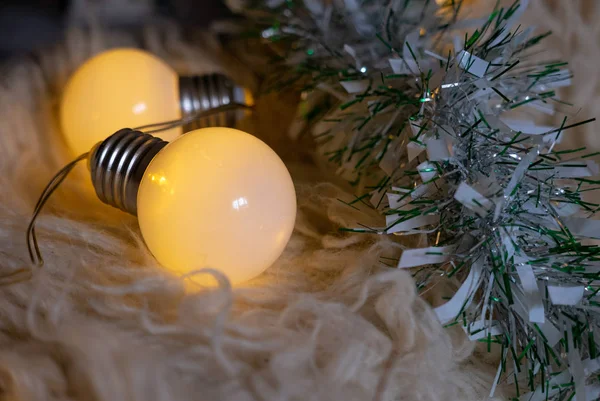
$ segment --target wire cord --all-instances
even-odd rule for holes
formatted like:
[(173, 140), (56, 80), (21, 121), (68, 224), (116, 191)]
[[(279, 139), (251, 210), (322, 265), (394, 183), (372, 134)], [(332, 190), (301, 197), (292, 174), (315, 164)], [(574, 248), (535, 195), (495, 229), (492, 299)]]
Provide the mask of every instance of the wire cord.
[[(183, 126), (195, 121), (212, 115), (234, 110), (247, 109), (252, 109), (252, 106), (239, 103), (232, 103), (226, 105), (217, 107), (204, 111), (199, 112), (191, 116), (175, 120), (158, 123), (150, 124), (134, 128), (133, 130), (141, 131), (147, 134), (152, 134), (168, 130), (176, 127)], [(150, 130), (146, 129), (154, 128)]]
[(44, 189), (38, 200), (33, 212), (30, 222), (27, 229), (26, 236), (28, 250), (31, 262), (36, 266), (40, 267), (43, 266), (44, 262), (40, 252), (35, 230), (35, 223), (38, 216), (42, 209), (53, 193), (67, 177), (72, 170), (79, 162), (88, 158), (90, 152), (86, 152), (62, 168), (51, 180)]

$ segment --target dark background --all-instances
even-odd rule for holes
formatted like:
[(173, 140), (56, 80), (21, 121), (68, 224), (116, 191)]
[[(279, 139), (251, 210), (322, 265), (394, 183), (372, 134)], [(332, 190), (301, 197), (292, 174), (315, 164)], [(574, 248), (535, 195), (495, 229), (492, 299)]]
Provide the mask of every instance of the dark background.
[(0, 0), (0, 58), (5, 58), (26, 53), (37, 51), (62, 39), (65, 27), (69, 25), (86, 24), (91, 14), (104, 25), (133, 29), (146, 23), (155, 18), (169, 18), (178, 22), (183, 26), (206, 27), (213, 21), (231, 15), (222, 0)]

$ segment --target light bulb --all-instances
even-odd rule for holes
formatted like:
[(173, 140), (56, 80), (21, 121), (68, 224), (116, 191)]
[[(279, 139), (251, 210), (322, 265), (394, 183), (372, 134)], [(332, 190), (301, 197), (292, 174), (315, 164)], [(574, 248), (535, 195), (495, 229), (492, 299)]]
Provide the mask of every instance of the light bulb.
[[(189, 116), (201, 111), (232, 103), (252, 105), (253, 100), (249, 91), (232, 83), (229, 79), (219, 74), (199, 76), (179, 77), (171, 67), (150, 53), (135, 49), (121, 48), (103, 52), (93, 57), (80, 66), (70, 78), (62, 95), (60, 109), (60, 120), (63, 133), (69, 147), (75, 155), (82, 154), (107, 137), (107, 133), (114, 132), (121, 127), (134, 127), (174, 120)], [(240, 113), (228, 112), (198, 121), (196, 125), (173, 128), (158, 135), (162, 139), (171, 141), (184, 132), (204, 126), (224, 125), (232, 126)]]
[(286, 167), (274, 151), (257, 138), (244, 132), (228, 128), (204, 128), (187, 133), (169, 144), (150, 135), (126, 129), (116, 133), (94, 148), (90, 157), (90, 167), (93, 183), (100, 200), (133, 214), (137, 214), (141, 233), (148, 248), (161, 265), (177, 274), (184, 274), (203, 267), (210, 267), (224, 272), (234, 284), (248, 280), (260, 274), (278, 258), (287, 244), (293, 229), (296, 213), (296, 200), (294, 186)]

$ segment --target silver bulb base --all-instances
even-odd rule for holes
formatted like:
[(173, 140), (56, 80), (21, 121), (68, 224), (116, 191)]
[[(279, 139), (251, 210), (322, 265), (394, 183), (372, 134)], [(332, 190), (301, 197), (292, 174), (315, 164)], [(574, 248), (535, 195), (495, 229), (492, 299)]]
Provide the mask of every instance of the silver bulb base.
[(151, 135), (129, 129), (121, 129), (102, 142), (98, 144), (92, 149), (89, 159), (89, 168), (94, 189), (99, 199), (103, 202), (133, 215), (137, 217), (137, 193), (146, 169), (156, 154), (169, 143)]
[[(221, 74), (210, 74), (199, 76), (183, 76), (179, 77), (179, 82), (180, 104), (183, 119), (194, 116), (201, 112), (210, 110), (218, 107), (236, 103), (251, 106), (253, 101), (247, 89), (234, 83), (232, 80)], [(197, 119), (190, 123), (183, 126), (183, 132), (185, 133), (196, 129), (208, 127), (235, 127), (238, 120), (241, 119), (246, 111), (234, 110), (218, 113), (205, 117)]]

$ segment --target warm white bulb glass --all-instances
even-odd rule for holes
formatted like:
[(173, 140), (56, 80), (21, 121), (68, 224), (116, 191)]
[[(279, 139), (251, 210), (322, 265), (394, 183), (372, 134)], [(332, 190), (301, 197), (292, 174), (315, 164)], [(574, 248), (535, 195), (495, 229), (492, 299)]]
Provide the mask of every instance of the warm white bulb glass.
[[(69, 80), (62, 96), (60, 110), (60, 119), (62, 130), (68, 145), (74, 154), (78, 155), (88, 151), (97, 143), (105, 139), (121, 128), (132, 128), (148, 124), (173, 120), (181, 118), (181, 111), (179, 100), (178, 76), (173, 69), (161, 60), (149, 53), (136, 49), (120, 48), (99, 53), (79, 67)], [(172, 140), (182, 132), (178, 127), (156, 135), (166, 140)]]
[(144, 240), (156, 259), (166, 268), (177, 274), (183, 274), (204, 267), (214, 268), (226, 274), (233, 283), (240, 283), (259, 275), (280, 256), (292, 233), (296, 214), (296, 198), (292, 180), (284, 164), (272, 149), (252, 135), (231, 128), (206, 128), (187, 133), (169, 144), (156, 155), (147, 168), (140, 185), (137, 200), (138, 220)]

